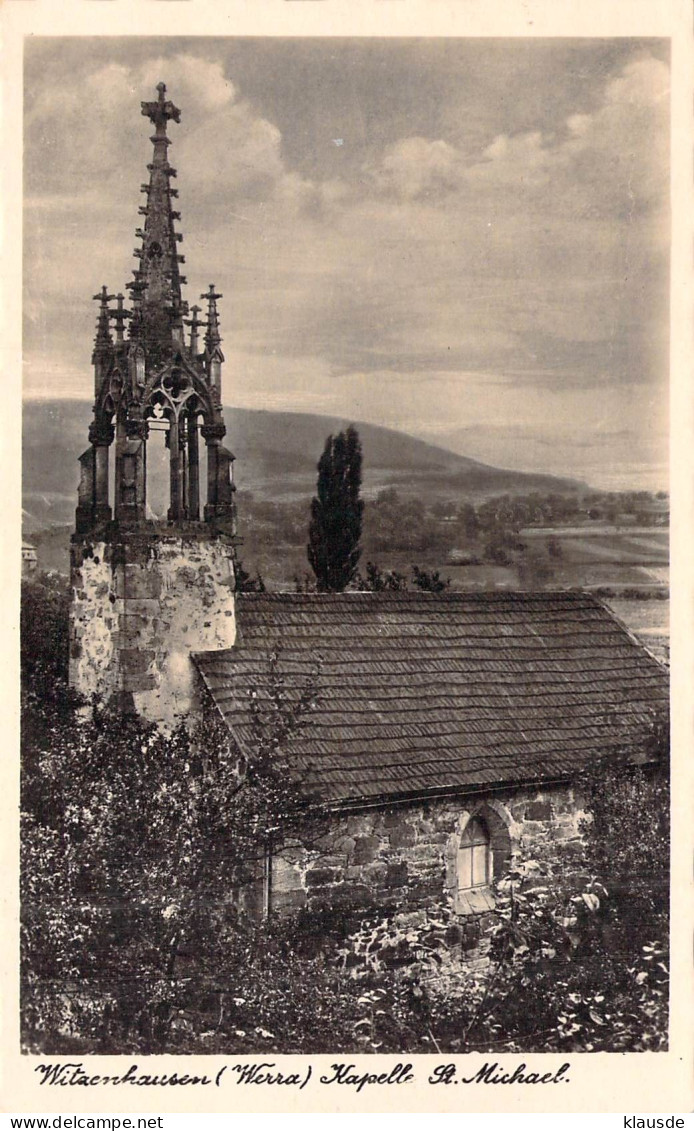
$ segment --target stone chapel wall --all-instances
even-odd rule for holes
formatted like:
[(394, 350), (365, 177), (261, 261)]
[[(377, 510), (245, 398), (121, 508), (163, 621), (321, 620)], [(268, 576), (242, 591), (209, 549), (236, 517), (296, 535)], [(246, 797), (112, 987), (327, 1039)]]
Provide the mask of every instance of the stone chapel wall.
[[(336, 818), (334, 829), (321, 841), (320, 848), (309, 852), (301, 848), (285, 848), (273, 857), (271, 903), (276, 912), (360, 906), (375, 909), (406, 911), (435, 903), (447, 894), (456, 895), (455, 857), (459, 836), (471, 815), (479, 812), (490, 826), (495, 877), (504, 866), (504, 853), (518, 852), (526, 860), (541, 850), (548, 838), (569, 848), (580, 849), (579, 822), (585, 815), (571, 785), (549, 785), (460, 798), (421, 802), (406, 806), (378, 809)], [(457, 911), (466, 916), (490, 909), (483, 896), (457, 899)]]

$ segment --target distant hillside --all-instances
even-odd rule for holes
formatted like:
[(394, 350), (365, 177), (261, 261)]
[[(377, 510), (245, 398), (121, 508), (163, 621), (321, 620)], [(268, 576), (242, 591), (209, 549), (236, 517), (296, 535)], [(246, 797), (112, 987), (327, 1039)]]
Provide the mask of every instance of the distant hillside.
[[(396, 486), (402, 494), (416, 494), (429, 504), (438, 498), (467, 498), (475, 502), (495, 494), (537, 491), (573, 492), (581, 486), (576, 481), (491, 467), (397, 431), (354, 421), (359, 431), (364, 453), (364, 493), (368, 498), (387, 486)], [(238, 488), (270, 501), (296, 499), (310, 495), (315, 488), (316, 464), (328, 434), (344, 428), (351, 421), (317, 415), (226, 408), (227, 442), (236, 455), (235, 476)], [(73, 522), (78, 476), (77, 458), (86, 447), (91, 410), (90, 402), (58, 400), (25, 403), (23, 415), (23, 486), (24, 526), (26, 534), (54, 525)], [(165, 454), (151, 445), (150, 471), (153, 478), (152, 499), (164, 499), (166, 477)]]

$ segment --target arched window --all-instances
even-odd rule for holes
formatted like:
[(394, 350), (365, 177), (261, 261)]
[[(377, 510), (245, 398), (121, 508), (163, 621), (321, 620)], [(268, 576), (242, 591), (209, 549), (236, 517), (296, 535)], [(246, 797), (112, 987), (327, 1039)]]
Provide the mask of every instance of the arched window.
[(480, 817), (472, 817), (468, 823), (460, 839), (457, 855), (457, 883), (458, 891), (464, 891), (487, 886), (490, 882), (492, 873), (491, 864), (491, 846), (490, 835), (486, 824)]

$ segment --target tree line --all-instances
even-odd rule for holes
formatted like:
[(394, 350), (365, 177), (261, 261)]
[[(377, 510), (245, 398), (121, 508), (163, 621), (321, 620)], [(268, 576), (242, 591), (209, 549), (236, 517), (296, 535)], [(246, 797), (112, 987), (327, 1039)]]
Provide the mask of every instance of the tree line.
[[(504, 494), (478, 502), (456, 498), (427, 500), (390, 486), (380, 490), (374, 498), (362, 498), (362, 450), (357, 431), (352, 427), (327, 439), (318, 463), (316, 493), (308, 509), (305, 501), (268, 502), (256, 500), (250, 493), (240, 493), (239, 504), (243, 535), (252, 556), (273, 572), (280, 564), (285, 582), (294, 575), (296, 588), (338, 592), (348, 587), (366, 589), (417, 587), (427, 572), (421, 560), (407, 575), (398, 570), (381, 570), (380, 560), (394, 554), (411, 559), (434, 554), (444, 558), (456, 550), (461, 564), (517, 565), (540, 580), (562, 556), (561, 540), (549, 528), (582, 525), (623, 523), (659, 525), (667, 521), (667, 494), (644, 491)], [(532, 527), (549, 529), (539, 560), (537, 541), (529, 548), (521, 532)]]

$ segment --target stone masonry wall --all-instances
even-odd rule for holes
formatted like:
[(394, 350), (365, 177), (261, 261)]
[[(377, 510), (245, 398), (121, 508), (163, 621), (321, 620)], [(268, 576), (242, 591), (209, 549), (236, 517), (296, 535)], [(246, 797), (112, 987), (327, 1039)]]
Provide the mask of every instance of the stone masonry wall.
[(141, 715), (168, 728), (192, 709), (196, 684), (190, 652), (231, 648), (236, 636), (233, 557), (230, 545), (221, 537), (204, 537), (196, 536), (131, 534), (116, 542), (74, 542), (72, 548), (72, 592), (70, 638), (70, 677), (72, 685), (87, 696), (97, 694), (107, 701), (115, 699), (123, 709), (132, 705)]
[(405, 911), (433, 904), (449, 893), (460, 915), (482, 914), (492, 906), (488, 892), (478, 890), (457, 895), (456, 857), (460, 836), (471, 816), (481, 815), (490, 830), (494, 878), (501, 874), (511, 853), (518, 852), (525, 858), (532, 858), (548, 837), (564, 844), (579, 844), (579, 820), (585, 815), (570, 786), (548, 786), (456, 799), (446, 799), (340, 817), (318, 849), (308, 852), (301, 847), (286, 848), (274, 855), (272, 869), (272, 907), (276, 912), (359, 906)]

